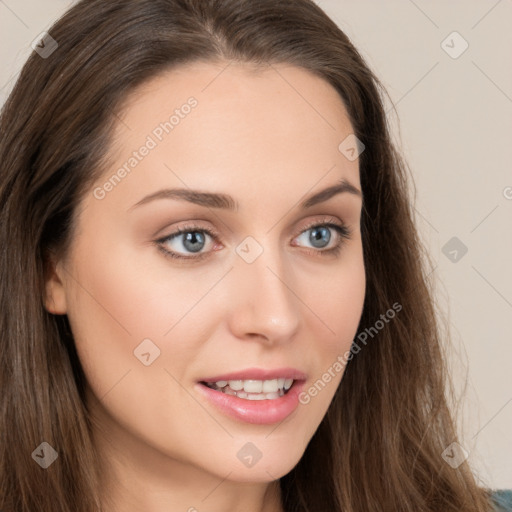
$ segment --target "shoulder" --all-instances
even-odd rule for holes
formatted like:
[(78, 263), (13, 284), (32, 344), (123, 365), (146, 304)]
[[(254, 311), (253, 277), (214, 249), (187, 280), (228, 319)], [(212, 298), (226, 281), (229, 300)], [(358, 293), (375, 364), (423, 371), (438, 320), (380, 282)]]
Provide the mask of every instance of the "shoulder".
[(491, 498), (495, 507), (495, 512), (512, 512), (512, 489), (502, 489), (498, 490), (492, 491)]

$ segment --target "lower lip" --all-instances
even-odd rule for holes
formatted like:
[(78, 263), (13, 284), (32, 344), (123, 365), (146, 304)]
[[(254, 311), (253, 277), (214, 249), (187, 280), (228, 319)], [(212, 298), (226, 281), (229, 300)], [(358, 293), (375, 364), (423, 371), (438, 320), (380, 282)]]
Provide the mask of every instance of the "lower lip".
[(206, 398), (220, 409), (224, 413), (236, 419), (253, 424), (273, 424), (282, 421), (286, 418), (298, 407), (299, 401), (299, 395), (304, 386), (304, 381), (295, 381), (287, 393), (281, 397), (275, 399), (255, 400), (247, 400), (212, 389), (201, 383), (196, 384), (199, 390)]

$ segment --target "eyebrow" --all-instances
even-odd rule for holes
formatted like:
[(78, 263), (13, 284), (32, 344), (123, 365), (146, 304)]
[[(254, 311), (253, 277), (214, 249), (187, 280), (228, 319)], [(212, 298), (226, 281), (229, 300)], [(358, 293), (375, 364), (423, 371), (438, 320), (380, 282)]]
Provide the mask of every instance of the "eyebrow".
[[(163, 189), (146, 196), (127, 210), (130, 211), (137, 207), (159, 199), (172, 199), (185, 201), (202, 206), (211, 208), (224, 209), (230, 211), (237, 211), (240, 205), (229, 195), (222, 193), (212, 193), (189, 189)], [(343, 178), (339, 182), (316, 193), (303, 200), (299, 205), (299, 209), (308, 209), (337, 195), (343, 193), (347, 193), (358, 196), (362, 198), (362, 194), (359, 189)]]

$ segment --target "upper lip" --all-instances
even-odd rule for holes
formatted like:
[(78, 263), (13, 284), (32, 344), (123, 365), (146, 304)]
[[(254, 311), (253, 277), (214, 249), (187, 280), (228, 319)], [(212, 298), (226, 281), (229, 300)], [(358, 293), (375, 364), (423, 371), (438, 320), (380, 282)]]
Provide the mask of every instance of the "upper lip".
[(249, 368), (247, 369), (238, 371), (201, 379), (200, 382), (212, 382), (236, 380), (271, 380), (281, 378), (297, 380), (306, 380), (308, 375), (294, 368), (260, 369), (262, 368)]

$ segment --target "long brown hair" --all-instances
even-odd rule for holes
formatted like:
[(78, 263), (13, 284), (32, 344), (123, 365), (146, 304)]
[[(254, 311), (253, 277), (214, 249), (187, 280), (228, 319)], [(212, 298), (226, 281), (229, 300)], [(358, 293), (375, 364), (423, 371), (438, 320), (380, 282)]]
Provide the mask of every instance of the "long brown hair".
[[(64, 255), (73, 237), (77, 205), (107, 166), (109, 145), (122, 100), (136, 87), (164, 71), (190, 61), (241, 61), (259, 64), (286, 63), (302, 67), (327, 81), (338, 91), (347, 108), (354, 132), (366, 147), (360, 158), (360, 172), (364, 201), (361, 223), (367, 286), (360, 330), (371, 327), (395, 302), (403, 307), (347, 364), (344, 376), (326, 415), (297, 465), (280, 480), (285, 512), (452, 511), (482, 512), (490, 509), (488, 490), (479, 487), (466, 461), (454, 470), (440, 455), (458, 436), (448, 407), (447, 376), (432, 289), (427, 278), (429, 259), (416, 231), (408, 187), (407, 167), (392, 144), (383, 105), (383, 88), (344, 33), (312, 0), (81, 0), (48, 30), (58, 47), (44, 58), (33, 51), (3, 108), (0, 120), (0, 245), (1, 249), (0, 374), (0, 509), (16, 512), (90, 512), (100, 510), (97, 461), (84, 394), (85, 383), (66, 316), (50, 315), (44, 308), (44, 276), (48, 269), (50, 251)], [(44, 440), (58, 451), (58, 461), (43, 471), (30, 455)]]

